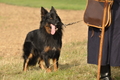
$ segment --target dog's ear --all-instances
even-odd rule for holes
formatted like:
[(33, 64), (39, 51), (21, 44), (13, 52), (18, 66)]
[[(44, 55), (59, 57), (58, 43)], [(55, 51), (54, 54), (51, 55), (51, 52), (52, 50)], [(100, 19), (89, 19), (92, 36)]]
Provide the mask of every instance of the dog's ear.
[(51, 11), (56, 12), (55, 8), (52, 6), (50, 11), (51, 13)]
[(45, 16), (48, 12), (47, 10), (42, 7), (41, 8), (41, 18)]

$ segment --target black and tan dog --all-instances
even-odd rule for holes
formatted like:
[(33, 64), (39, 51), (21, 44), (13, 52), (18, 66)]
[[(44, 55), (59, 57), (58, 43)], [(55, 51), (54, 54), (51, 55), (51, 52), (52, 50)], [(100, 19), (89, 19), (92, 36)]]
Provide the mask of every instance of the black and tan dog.
[[(28, 68), (28, 66), (35, 65), (36, 65), (37, 62), (39, 62), (39, 67), (40, 65), (41, 69), (46, 69), (47, 72), (51, 72), (50, 67), (50, 59), (54, 60), (53, 61), (54, 69), (55, 72), (58, 68), (58, 62), (61, 50), (62, 44), (62, 29), (63, 29), (62, 27), (63, 23), (62, 23), (60, 18), (56, 12), (56, 10), (52, 7), (49, 13), (46, 9), (45, 10), (42, 6), (41, 9), (41, 17), (40, 28), (32, 31), (27, 34), (23, 47), (23, 53), (24, 51), (23, 55), (24, 61), (23, 67), (23, 71), (26, 71)], [(43, 64), (44, 61), (46, 66), (46, 68)]]

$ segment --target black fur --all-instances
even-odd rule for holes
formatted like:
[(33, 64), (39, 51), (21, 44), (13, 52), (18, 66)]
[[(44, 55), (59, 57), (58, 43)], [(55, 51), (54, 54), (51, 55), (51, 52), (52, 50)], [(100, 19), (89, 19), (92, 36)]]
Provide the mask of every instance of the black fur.
[[(41, 9), (41, 17), (40, 28), (32, 31), (27, 34), (23, 47), (23, 57), (24, 59), (23, 70), (26, 71), (28, 66), (35, 65), (38, 61), (41, 68), (42, 67), (44, 69), (42, 66), (43, 66), (42, 61), (44, 61), (46, 66), (46, 68), (48, 72), (50, 71), (49, 67), (50, 67), (49, 59), (52, 59), (54, 63), (54, 65), (53, 63), (55, 69), (53, 70), (57, 70), (58, 66), (58, 62), (59, 58), (62, 45), (62, 27), (63, 23), (62, 23), (60, 18), (56, 12), (56, 10), (52, 7), (49, 13), (46, 9), (45, 10), (42, 6)], [(55, 30), (53, 29), (53, 34), (52, 31), (52, 25), (56, 26), (55, 27)], [(55, 31), (55, 34), (54, 32)]]

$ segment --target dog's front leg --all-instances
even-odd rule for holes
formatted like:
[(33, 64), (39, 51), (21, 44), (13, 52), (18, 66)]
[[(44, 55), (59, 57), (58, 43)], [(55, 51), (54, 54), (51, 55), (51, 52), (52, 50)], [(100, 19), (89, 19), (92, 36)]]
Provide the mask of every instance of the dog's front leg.
[(43, 64), (44, 60), (40, 60), (39, 65), (41, 69), (45, 69), (45, 68)]
[(57, 59), (53, 59), (53, 61), (54, 71), (57, 71), (58, 69), (58, 60)]
[(45, 61), (46, 68), (46, 72), (51, 72), (50, 65), (50, 59), (46, 58)]

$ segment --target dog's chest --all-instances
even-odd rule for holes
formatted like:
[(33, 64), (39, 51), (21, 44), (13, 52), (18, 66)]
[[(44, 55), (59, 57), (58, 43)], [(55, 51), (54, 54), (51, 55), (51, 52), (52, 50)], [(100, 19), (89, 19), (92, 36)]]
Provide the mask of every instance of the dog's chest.
[(45, 45), (50, 46), (52, 48), (53, 48), (54, 51), (56, 47), (60, 46), (60, 40), (51, 38), (49, 39), (47, 39), (46, 43), (45, 41)]
[(46, 39), (44, 46), (44, 50), (45, 52), (50, 51), (56, 51), (60, 50), (62, 42), (61, 44), (61, 40), (57, 39), (50, 37), (52, 38)]

